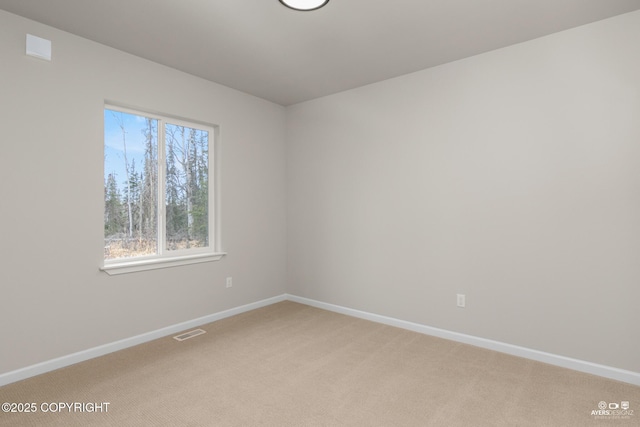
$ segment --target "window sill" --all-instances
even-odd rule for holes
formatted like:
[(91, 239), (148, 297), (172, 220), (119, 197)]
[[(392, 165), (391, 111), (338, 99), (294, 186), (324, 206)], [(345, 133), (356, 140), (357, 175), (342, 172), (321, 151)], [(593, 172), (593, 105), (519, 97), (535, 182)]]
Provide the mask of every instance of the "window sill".
[(179, 266), (200, 263), (218, 261), (227, 253), (206, 253), (208, 254), (189, 255), (180, 257), (166, 258), (158, 258), (133, 261), (115, 262), (106, 264), (99, 269), (110, 275), (115, 275), (131, 273)]

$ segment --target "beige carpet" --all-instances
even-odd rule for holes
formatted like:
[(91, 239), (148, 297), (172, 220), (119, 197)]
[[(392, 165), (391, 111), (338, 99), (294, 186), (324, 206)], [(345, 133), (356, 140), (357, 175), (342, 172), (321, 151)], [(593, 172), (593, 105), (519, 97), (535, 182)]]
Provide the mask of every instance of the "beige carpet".
[[(0, 402), (35, 403), (38, 412), (22, 414), (0, 412), (0, 426), (413, 426), (640, 426), (640, 387), (634, 386), (333, 313), (290, 302), (284, 302), (203, 326), (208, 333), (181, 343), (168, 337), (0, 388)], [(597, 418), (592, 413), (600, 402), (617, 403), (628, 402), (635, 414), (627, 419)], [(105, 412), (43, 412), (42, 408), (60, 411), (56, 402), (109, 403)]]

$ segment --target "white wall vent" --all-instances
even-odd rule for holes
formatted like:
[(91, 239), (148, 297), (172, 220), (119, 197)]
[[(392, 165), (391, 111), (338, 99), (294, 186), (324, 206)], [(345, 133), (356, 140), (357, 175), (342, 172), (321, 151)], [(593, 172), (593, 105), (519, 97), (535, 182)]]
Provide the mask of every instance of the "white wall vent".
[(41, 38), (27, 33), (26, 38), (26, 53), (27, 55), (43, 59), (51, 62), (51, 56), (52, 46), (50, 40)]
[(183, 341), (205, 333), (207, 332), (201, 329), (196, 329), (173, 337), (175, 340), (179, 341)]

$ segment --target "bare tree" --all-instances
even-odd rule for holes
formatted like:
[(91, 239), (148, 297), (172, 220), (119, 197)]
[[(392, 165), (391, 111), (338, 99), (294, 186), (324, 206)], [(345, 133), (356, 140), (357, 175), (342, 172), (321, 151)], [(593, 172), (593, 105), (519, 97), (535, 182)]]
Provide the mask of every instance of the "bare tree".
[(127, 198), (128, 220), (128, 232), (130, 238), (133, 234), (133, 216), (132, 211), (131, 188), (130, 177), (129, 164), (127, 159), (126, 138), (126, 132), (124, 122), (121, 113), (117, 114), (112, 111), (113, 116), (121, 130), (122, 134), (123, 149), (126, 178), (127, 188)]

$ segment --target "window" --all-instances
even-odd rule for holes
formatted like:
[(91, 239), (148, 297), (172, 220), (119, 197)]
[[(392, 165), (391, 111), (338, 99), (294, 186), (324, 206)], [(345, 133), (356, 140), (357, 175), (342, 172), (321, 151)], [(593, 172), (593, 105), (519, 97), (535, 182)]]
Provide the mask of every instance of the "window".
[(215, 131), (214, 127), (107, 105), (104, 110), (104, 260), (103, 271), (113, 274), (220, 259), (223, 254), (219, 252), (219, 236), (216, 229), (215, 176)]

